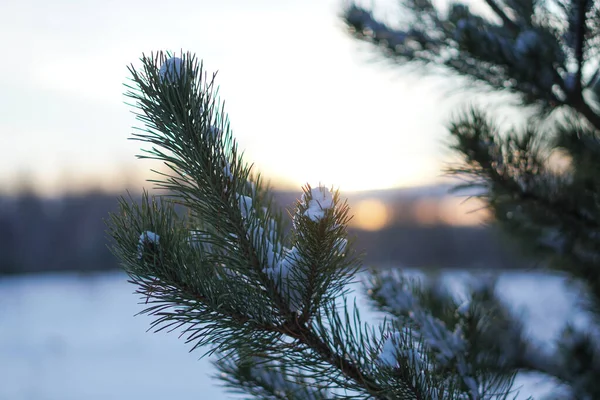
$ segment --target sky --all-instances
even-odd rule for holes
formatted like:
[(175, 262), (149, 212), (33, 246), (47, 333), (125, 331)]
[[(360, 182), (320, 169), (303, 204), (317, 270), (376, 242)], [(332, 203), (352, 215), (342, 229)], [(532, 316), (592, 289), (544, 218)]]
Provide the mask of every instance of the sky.
[(443, 126), (451, 110), (440, 88), (428, 80), (376, 59), (370, 48), (350, 38), (338, 16), (344, 4), (338, 0), (261, 0), (127, 1), (5, 0), (0, 3), (0, 36), (5, 56), (0, 66), (0, 136), (3, 152), (0, 162), (0, 186), (8, 190), (28, 181), (43, 193), (57, 193), (75, 188), (101, 187), (117, 189), (149, 177), (150, 162), (135, 159), (140, 143), (127, 140), (134, 126), (139, 126), (125, 102), (123, 85), (128, 79), (127, 65), (138, 65), (141, 53), (159, 50), (191, 51), (204, 61), (207, 71), (218, 71), (217, 82), (236, 137), (248, 160), (266, 177), (295, 188), (307, 183), (332, 185), (346, 191), (378, 189), (425, 184), (438, 180), (444, 163), (446, 131)]

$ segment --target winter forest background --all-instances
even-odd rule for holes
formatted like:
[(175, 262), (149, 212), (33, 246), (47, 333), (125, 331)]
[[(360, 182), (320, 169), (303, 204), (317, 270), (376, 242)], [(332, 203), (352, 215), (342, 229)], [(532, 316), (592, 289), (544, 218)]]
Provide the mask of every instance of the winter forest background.
[[(16, 61), (0, 65), (0, 101), (6, 113), (0, 115), (0, 137), (3, 143), (0, 180), (0, 399), (225, 398), (224, 392), (209, 375), (214, 372), (208, 362), (186, 352), (186, 346), (173, 335), (146, 333), (148, 317), (131, 317), (141, 309), (107, 247), (104, 218), (118, 207), (116, 198), (127, 188), (141, 188), (148, 165), (133, 165), (136, 146), (127, 140), (133, 120), (123, 105), (122, 84), (126, 77), (125, 65), (134, 61), (140, 52), (160, 48), (190, 49), (219, 71), (224, 94), (228, 98), (234, 132), (276, 189), (276, 201), (284, 208), (292, 207), (303, 183), (324, 181), (340, 188), (356, 216), (350, 226), (358, 247), (364, 250), (366, 264), (389, 268), (408, 268), (416, 274), (443, 274), (459, 291), (465, 270), (499, 274), (502, 295), (522, 313), (533, 335), (548, 341), (575, 306), (560, 277), (531, 272), (532, 262), (520, 257), (501, 234), (484, 223), (486, 216), (476, 201), (463, 203), (467, 194), (449, 195), (452, 183), (440, 176), (443, 163), (451, 160), (444, 152), (444, 122), (451, 109), (443, 84), (406, 70), (392, 72), (345, 35), (338, 15), (342, 4), (336, 1), (269, 1), (179, 2), (165, 10), (162, 2), (95, 5), (91, 2), (53, 4), (10, 1), (0, 4), (0, 35), (10, 38), (7, 51)], [(549, 383), (532, 375), (521, 382), (525, 393), (544, 393)], [(454, 92), (452, 102), (458, 104), (466, 98), (483, 104), (501, 100)], [(306, 164), (306, 155), (323, 161), (314, 168)], [(153, 25), (178, 20), (160, 33)], [(378, 6), (393, 10), (393, 0)]]
[[(358, 212), (352, 230), (359, 246), (365, 250), (365, 260), (372, 265), (407, 265), (420, 268), (485, 268), (514, 269), (526, 266), (526, 262), (513, 254), (504, 242), (500, 233), (484, 225), (482, 212), (476, 213), (478, 208), (475, 202), (460, 205), (466, 198), (457, 198), (447, 194), (452, 186), (439, 185), (419, 187), (347, 193), (350, 203)], [(90, 272), (118, 269), (117, 262), (107, 247), (104, 221), (108, 213), (116, 210), (118, 193), (91, 192), (67, 195), (50, 199), (31, 193), (21, 193), (0, 199), (1, 208), (0, 219), (0, 274), (11, 274), (65, 271)], [(297, 192), (279, 190), (276, 196), (282, 208), (291, 209), (298, 196)], [(466, 216), (460, 214), (469, 212)]]

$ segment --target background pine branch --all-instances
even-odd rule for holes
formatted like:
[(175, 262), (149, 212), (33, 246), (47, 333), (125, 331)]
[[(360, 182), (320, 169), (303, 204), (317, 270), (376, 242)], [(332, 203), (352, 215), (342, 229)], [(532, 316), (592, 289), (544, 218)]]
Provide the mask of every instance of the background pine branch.
[[(580, 298), (594, 325), (586, 332), (567, 324), (557, 342), (558, 350), (553, 359), (542, 350), (524, 340), (517, 321), (503, 312), (503, 323), (512, 333), (497, 336), (511, 337), (517, 351), (513, 354), (507, 346), (498, 347), (502, 360), (518, 369), (536, 370), (554, 377), (569, 387), (571, 398), (594, 398), (599, 396), (600, 387), (589, 378), (589, 371), (598, 374), (598, 359), (600, 344), (598, 326), (600, 311), (600, 269), (597, 238), (600, 204), (598, 195), (600, 188), (596, 181), (599, 160), (597, 132), (600, 127), (597, 90), (598, 47), (595, 41), (597, 2), (582, 0), (551, 2), (485, 1), (491, 12), (478, 14), (465, 4), (453, 3), (444, 11), (428, 1), (402, 1), (408, 15), (402, 15), (400, 26), (393, 26), (374, 15), (374, 11), (352, 3), (344, 12), (344, 19), (352, 35), (359, 40), (376, 44), (372, 49), (386, 59), (403, 64), (423, 64), (441, 67), (429, 71), (447, 71), (484, 84), (496, 92), (508, 91), (517, 95), (521, 102), (533, 111), (525, 128), (503, 127), (493, 121), (494, 112), (473, 107), (454, 118), (449, 127), (453, 148), (464, 163), (448, 167), (450, 173), (467, 180), (466, 187), (477, 187), (495, 220), (525, 253), (538, 259), (542, 267), (548, 266), (570, 276), (580, 290)], [(372, 288), (377, 304), (385, 309), (392, 297), (382, 295), (382, 284)], [(488, 292), (482, 308), (490, 312), (503, 309)], [(417, 300), (403, 298), (414, 307)], [(448, 298), (441, 301), (444, 306), (453, 303)], [(587, 370), (579, 369), (574, 365), (586, 365)]]

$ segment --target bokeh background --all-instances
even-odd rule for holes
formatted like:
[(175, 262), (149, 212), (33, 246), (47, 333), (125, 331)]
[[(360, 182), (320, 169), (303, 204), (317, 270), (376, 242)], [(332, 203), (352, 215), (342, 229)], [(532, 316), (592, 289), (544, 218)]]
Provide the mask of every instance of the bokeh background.
[[(523, 271), (529, 266), (494, 228), (483, 223), (488, 218), (480, 203), (465, 200), (470, 193), (448, 194), (453, 183), (443, 173), (444, 166), (455, 161), (449, 150), (445, 124), (460, 105), (494, 100), (456, 89), (457, 78), (431, 77), (381, 61), (347, 34), (339, 15), (345, 3), (335, 0), (76, 1), (6, 0), (0, 3), (0, 36), (5, 55), (0, 67), (0, 348), (0, 399), (178, 399), (225, 398), (210, 364), (173, 335), (145, 333), (150, 319), (132, 316), (143, 309), (107, 246), (104, 220), (117, 206), (117, 196), (128, 190), (135, 196), (150, 185), (152, 162), (136, 160), (140, 143), (128, 140), (136, 122), (123, 94), (129, 65), (138, 66), (140, 55), (158, 50), (193, 51), (216, 76), (237, 139), (247, 158), (272, 183), (280, 206), (290, 208), (306, 183), (335, 186), (348, 198), (354, 215), (351, 227), (357, 246), (365, 250), (365, 264), (389, 268), (406, 268), (417, 273), (444, 273), (456, 281), (466, 272), (492, 271), (501, 274), (507, 298), (537, 319), (550, 304), (554, 310), (537, 334), (551, 337), (553, 325), (572, 304), (560, 278)], [(535, 298), (518, 295), (535, 282), (546, 282)], [(378, 12), (394, 15), (394, 1), (377, 1)], [(521, 115), (508, 109), (507, 116), (516, 121)], [(543, 381), (529, 380), (526, 385), (544, 385)]]

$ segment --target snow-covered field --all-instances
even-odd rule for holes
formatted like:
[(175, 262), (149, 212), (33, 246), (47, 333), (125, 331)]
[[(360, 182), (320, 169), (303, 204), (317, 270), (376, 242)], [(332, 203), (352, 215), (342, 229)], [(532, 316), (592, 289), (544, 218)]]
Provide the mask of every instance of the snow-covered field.
[[(9, 399), (61, 400), (126, 399), (162, 400), (167, 399), (216, 399), (231, 398), (211, 375), (216, 372), (207, 359), (198, 360), (200, 353), (188, 353), (189, 347), (173, 333), (145, 333), (151, 319), (146, 316), (132, 317), (142, 308), (133, 292), (133, 287), (122, 273), (107, 273), (98, 275), (82, 276), (71, 274), (57, 274), (0, 279), (0, 400)], [(529, 273), (511, 273), (501, 274), (499, 287), (504, 296), (525, 316), (533, 336), (542, 340), (549, 340), (556, 333), (573, 309), (573, 298), (567, 293), (563, 280), (558, 277)], [(548, 390), (548, 384), (538, 377), (529, 376), (519, 380), (522, 395), (540, 394)], [(463, 280), (464, 274), (454, 272), (449, 276), (455, 283)]]

